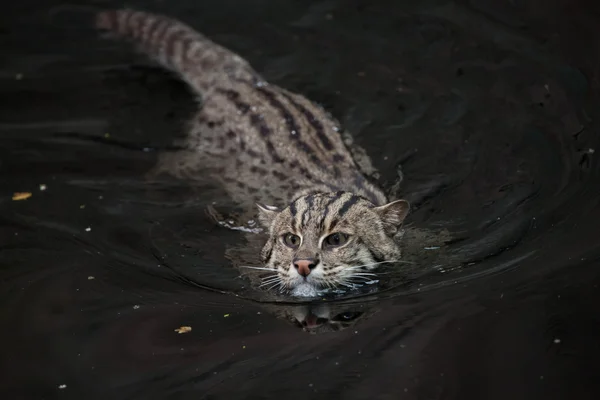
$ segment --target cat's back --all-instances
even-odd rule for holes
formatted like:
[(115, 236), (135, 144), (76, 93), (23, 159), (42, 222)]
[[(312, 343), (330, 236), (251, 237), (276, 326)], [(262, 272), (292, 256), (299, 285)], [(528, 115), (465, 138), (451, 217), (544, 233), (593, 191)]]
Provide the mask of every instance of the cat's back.
[(339, 133), (339, 123), (320, 107), (302, 96), (268, 83), (240, 56), (211, 41), (191, 27), (177, 20), (164, 16), (131, 10), (116, 10), (99, 13), (97, 20), (98, 27), (136, 42), (141, 49), (166, 67), (178, 73), (201, 98), (200, 109), (189, 122), (186, 146), (191, 152), (174, 156), (168, 155), (164, 164), (175, 171), (192, 172), (198, 170), (218, 176), (236, 197), (242, 197), (251, 192), (266, 192), (265, 184), (284, 193), (287, 201), (299, 191), (317, 189), (336, 191), (347, 190), (363, 194), (377, 203), (385, 197), (364, 179)]

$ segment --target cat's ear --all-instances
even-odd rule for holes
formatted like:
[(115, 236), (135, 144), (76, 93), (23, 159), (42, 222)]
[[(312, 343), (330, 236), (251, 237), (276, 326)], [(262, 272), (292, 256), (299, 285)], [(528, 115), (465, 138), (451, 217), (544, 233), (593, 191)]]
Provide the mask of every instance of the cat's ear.
[(396, 234), (410, 210), (410, 205), (408, 201), (400, 199), (389, 203), (385, 205), (373, 208), (374, 210), (380, 217), (387, 235), (392, 236)]
[(276, 216), (278, 215), (281, 210), (278, 207), (257, 203), (257, 208), (258, 206), (259, 213), (258, 217), (260, 222), (264, 227), (268, 229), (271, 225)]

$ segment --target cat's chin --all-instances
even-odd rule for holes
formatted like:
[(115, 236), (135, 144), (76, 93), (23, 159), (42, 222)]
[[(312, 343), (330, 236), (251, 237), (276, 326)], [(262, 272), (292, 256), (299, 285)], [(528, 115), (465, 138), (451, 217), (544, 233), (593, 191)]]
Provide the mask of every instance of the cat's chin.
[(304, 282), (298, 285), (292, 289), (291, 294), (292, 296), (303, 297), (314, 297), (318, 296), (318, 291), (317, 289), (314, 285)]

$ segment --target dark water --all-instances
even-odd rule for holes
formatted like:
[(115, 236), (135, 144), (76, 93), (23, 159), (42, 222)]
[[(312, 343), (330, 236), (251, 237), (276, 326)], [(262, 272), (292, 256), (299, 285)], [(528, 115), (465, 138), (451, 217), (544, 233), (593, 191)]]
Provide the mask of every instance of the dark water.
[[(306, 1), (132, 1), (128, 5), (178, 16), (249, 59), (268, 80), (307, 95), (334, 113), (372, 157), (386, 188), (396, 180), (396, 164), (401, 163), (405, 178), (400, 191), (416, 206), (409, 218), (413, 229), (433, 235), (427, 246), (414, 236), (410, 280), (373, 294), (323, 302), (345, 320), (347, 329), (312, 335), (279, 315), (286, 310), (317, 310), (317, 305), (296, 306), (252, 289), (224, 253), (245, 243), (242, 233), (218, 227), (204, 212), (213, 202), (230, 207), (218, 189), (182, 181), (145, 179), (157, 158), (179, 135), (195, 100), (182, 84), (124, 46), (100, 40), (85, 25), (92, 9), (123, 5), (114, 1), (75, 2), (59, 7), (54, 1), (28, 0), (6, 6), (0, 16), (0, 167), (2, 195), (0, 199), (1, 391), (6, 399), (260, 399), (265, 398), (426, 399), (596, 399), (600, 394), (600, 313), (599, 143), (600, 99), (600, 9), (594, 1), (364, 1), (354, 0)], [(12, 201), (13, 192), (32, 192), (28, 200)], [(193, 327), (187, 335), (173, 332), (181, 326)]]

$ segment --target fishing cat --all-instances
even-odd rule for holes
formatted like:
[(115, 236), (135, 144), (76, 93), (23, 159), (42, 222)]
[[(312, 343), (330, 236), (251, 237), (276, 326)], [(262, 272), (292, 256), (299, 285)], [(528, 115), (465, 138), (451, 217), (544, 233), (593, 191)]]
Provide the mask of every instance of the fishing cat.
[(274, 272), (274, 287), (297, 294), (308, 293), (316, 294), (321, 288), (349, 286), (354, 282), (366, 281), (379, 264), (397, 261), (400, 257), (400, 249), (395, 237), (409, 210), (409, 203), (402, 199), (389, 202), (383, 191), (365, 177), (340, 135), (337, 121), (321, 108), (300, 95), (268, 83), (241, 57), (211, 41), (182, 22), (163, 16), (133, 10), (124, 9), (99, 12), (96, 17), (96, 27), (118, 37), (128, 39), (165, 67), (176, 72), (201, 98), (200, 110), (190, 119), (184, 151), (163, 156), (162, 164), (173, 173), (180, 176), (202, 175), (219, 182), (233, 199), (245, 202), (250, 199), (258, 204), (259, 220), (270, 236), (260, 253), (264, 268)]

